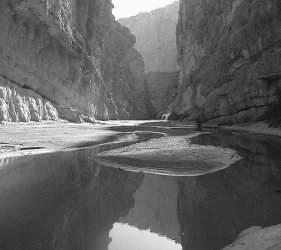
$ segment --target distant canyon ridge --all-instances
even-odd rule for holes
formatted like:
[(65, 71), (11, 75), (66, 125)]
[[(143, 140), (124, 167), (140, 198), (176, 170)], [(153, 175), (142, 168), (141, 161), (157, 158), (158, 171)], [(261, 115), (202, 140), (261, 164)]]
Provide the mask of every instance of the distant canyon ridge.
[(181, 0), (162, 8), (146, 13), (141, 13), (133, 17), (116, 20), (112, 14), (113, 5), (110, 0), (64, 0), (60, 1), (48, 0), (37, 1), (33, 0), (0, 0), (0, 121), (22, 122), (65, 119), (74, 122), (116, 119), (148, 119), (157, 118), (193, 121), (213, 125), (226, 125), (266, 119), (272, 108), (278, 101), (281, 85), (281, 31), (281, 5), (279, 0), (233, 0), (225, 1)]

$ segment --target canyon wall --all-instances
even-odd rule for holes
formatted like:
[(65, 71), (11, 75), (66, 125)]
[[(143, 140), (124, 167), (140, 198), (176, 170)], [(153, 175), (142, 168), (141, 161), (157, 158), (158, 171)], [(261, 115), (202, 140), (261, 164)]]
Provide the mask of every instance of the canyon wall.
[(165, 7), (154, 10), (150, 12), (142, 13), (129, 18), (122, 18), (117, 21), (129, 28), (132, 33), (136, 36), (136, 47), (142, 54), (144, 58), (146, 72), (169, 71), (176, 71), (178, 67), (176, 61), (177, 57), (176, 38), (175, 32), (178, 19), (178, 14), (179, 2), (177, 1), (172, 4)]
[[(106, 41), (109, 37), (108, 32), (116, 29), (116, 23), (111, 11), (113, 6), (110, 0), (64, 0), (60, 1), (50, 0), (30, 0), (26, 1), (6, 0), (0, 0), (0, 75), (1, 79), (0, 102), (0, 120), (13, 121), (38, 121), (48, 119), (57, 120), (61, 118), (76, 122), (80, 121), (83, 117), (91, 120), (98, 119), (116, 119), (120, 116), (126, 118), (125, 112), (116, 106), (114, 96), (119, 105), (119, 93), (114, 93), (112, 86), (116, 82), (106, 82), (101, 66), (102, 55)], [(129, 64), (128, 75), (135, 80), (144, 76), (134, 60), (142, 60), (141, 56), (132, 49), (133, 45), (131, 41), (126, 41), (131, 47), (127, 60), (115, 61), (118, 65)], [(52, 110), (52, 114), (42, 115), (45, 103)], [(21, 99), (21, 102), (12, 96), (7, 97), (7, 91)], [(136, 110), (142, 109), (141, 102)], [(37, 102), (36, 100), (43, 100), (43, 104)]]
[(276, 90), (281, 87), (281, 31), (281, 21), (280, 17), (281, 7), (280, 1), (276, 0), (265, 1), (261, 0), (248, 1), (242, 0), (219, 1), (215, 0), (181, 0), (180, 4), (179, 21), (177, 27), (177, 42), (180, 71), (180, 78), (177, 97), (175, 101), (168, 111), (172, 118), (188, 117), (201, 123), (205, 122), (218, 125), (238, 123), (248, 121), (253, 121), (264, 119), (270, 104), (276, 100)]
[(154, 10), (148, 13), (141, 13), (135, 16), (128, 18), (123, 18), (118, 20), (121, 24), (129, 28), (132, 33), (136, 36), (136, 43), (135, 48), (140, 51), (144, 58), (146, 77), (146, 99), (148, 110), (150, 117), (155, 118), (158, 113), (159, 117), (169, 106), (175, 98), (176, 92), (175, 90), (178, 82), (177, 79), (177, 72), (178, 68), (177, 61), (176, 34), (175, 32), (178, 19), (178, 14), (179, 2), (177, 1), (165, 7)]
[(142, 55), (134, 47), (136, 40), (135, 36), (131, 34), (128, 28), (121, 26), (119, 22), (115, 22), (106, 36), (105, 41), (105, 45), (102, 51), (102, 55), (101, 66), (102, 74), (110, 92), (113, 96), (118, 112), (118, 119), (147, 119), (148, 116), (145, 99), (145, 84), (144, 63)]

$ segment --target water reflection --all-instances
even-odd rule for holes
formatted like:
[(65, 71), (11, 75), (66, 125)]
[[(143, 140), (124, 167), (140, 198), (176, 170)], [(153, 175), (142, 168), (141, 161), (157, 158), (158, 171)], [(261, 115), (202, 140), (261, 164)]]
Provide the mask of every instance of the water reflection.
[(179, 191), (178, 182), (178, 178), (174, 177), (153, 175), (154, 174), (146, 174), (140, 188), (133, 194), (135, 201), (135, 206), (131, 209), (127, 215), (119, 220), (120, 222), (129, 224), (139, 229), (147, 230), (166, 237), (179, 243), (181, 242), (180, 235), (180, 227), (177, 214), (177, 199)]
[(136, 227), (131, 226), (126, 224), (115, 223), (110, 233), (110, 237), (112, 238), (112, 241), (109, 245), (109, 250), (122, 250), (126, 249), (135, 250), (141, 250), (145, 249), (152, 250), (182, 250), (181, 244), (177, 243), (170, 239), (152, 232), (149, 230), (141, 230)]
[(199, 135), (193, 141), (198, 144), (223, 146), (235, 149), (243, 158), (229, 168), (219, 172), (196, 177), (177, 177), (129, 172), (99, 165), (88, 158), (100, 151), (108, 149), (113, 146), (106, 146), (69, 152), (5, 159), (1, 162), (0, 179), (0, 250), (6, 250), (54, 250), (131, 250), (140, 249), (153, 250), (157, 249), (174, 250), (180, 249), (189, 250), (214, 250), (222, 248), (232, 242), (241, 231), (254, 225), (267, 226), (281, 223), (281, 163), (281, 145), (279, 141), (266, 138), (217, 133)]
[(0, 250), (51, 249), (73, 250), (84, 249), (99, 250), (106, 249), (110, 241), (109, 232), (112, 226), (121, 216), (125, 216), (134, 204), (133, 193), (138, 189), (142, 182), (143, 174), (126, 172), (108, 168), (101, 168), (88, 159), (92, 154), (91, 150), (80, 150), (82, 151), (57, 154), (51, 154), (13, 159), (11, 166), (7, 165), (1, 173), (0, 184)]
[(201, 135), (193, 140), (197, 143), (207, 145), (209, 144), (232, 148), (238, 151), (244, 158), (223, 171), (195, 178), (183, 178), (179, 180), (180, 191), (178, 198), (178, 213), (181, 226), (183, 249), (203, 250), (208, 249), (219, 249), (232, 242), (236, 237), (238, 233), (247, 228), (253, 226), (268, 226), (277, 224), (281, 222), (281, 195), (275, 192), (280, 188), (281, 180), (281, 146), (280, 141), (267, 138), (252, 136), (244, 136), (229, 134), (214, 133), (210, 134)]

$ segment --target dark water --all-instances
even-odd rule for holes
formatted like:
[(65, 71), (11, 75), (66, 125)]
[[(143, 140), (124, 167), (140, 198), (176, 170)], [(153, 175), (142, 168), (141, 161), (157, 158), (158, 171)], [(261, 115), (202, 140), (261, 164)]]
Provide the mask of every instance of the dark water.
[(108, 146), (92, 148), (69, 152), (11, 158), (0, 161), (0, 250), (50, 250), (54, 249), (67, 250), (178, 250), (214, 250), (222, 248), (232, 242), (241, 231), (252, 226), (268, 226), (281, 223), (281, 141), (262, 137), (215, 133), (199, 135), (193, 139), (194, 143), (205, 145), (212, 145), (233, 148), (244, 158), (227, 169), (214, 173), (196, 177), (176, 177), (130, 172), (102, 166), (89, 159), (96, 153), (107, 148)]

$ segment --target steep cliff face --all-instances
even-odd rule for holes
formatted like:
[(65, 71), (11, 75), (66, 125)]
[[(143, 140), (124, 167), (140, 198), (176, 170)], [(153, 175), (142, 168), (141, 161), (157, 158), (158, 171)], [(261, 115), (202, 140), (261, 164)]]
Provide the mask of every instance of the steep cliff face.
[[(56, 120), (62, 118), (76, 122), (80, 120), (80, 115), (94, 119), (117, 119), (120, 111), (120, 118), (127, 118), (129, 115), (124, 115), (123, 106), (130, 106), (125, 104), (131, 102), (125, 97), (138, 96), (138, 100), (143, 97), (139, 93), (129, 94), (120, 94), (118, 86), (114, 81), (108, 81), (110, 77), (102, 75), (106, 72), (113, 73), (108, 70), (101, 70), (101, 58), (104, 51), (105, 39), (114, 39), (108, 43), (114, 47), (109, 49), (121, 54), (127, 44), (130, 48), (123, 57), (121, 61), (116, 60), (115, 55), (111, 58), (113, 67), (127, 67), (127, 74), (124, 81), (134, 85), (144, 77), (142, 66), (142, 58), (133, 48), (133, 36), (126, 31), (123, 33), (122, 27), (117, 26), (111, 11), (113, 6), (110, 0), (66, 0), (58, 1), (52, 0), (30, 1), (0, 0), (0, 69), (1, 83), (0, 106), (0, 120), (13, 121), (38, 121), (48, 119)], [(134, 109), (136, 113), (146, 112), (141, 103)], [(113, 30), (120, 35), (115, 39), (107, 33)], [(7, 97), (6, 91), (14, 93)], [(119, 109), (116, 107), (114, 97), (119, 105)], [(17, 95), (22, 101), (15, 100)], [(118, 39), (118, 46), (113, 44)], [(129, 82), (126, 77), (131, 77)], [(139, 60), (139, 65), (135, 62)], [(42, 104), (37, 101), (42, 100)]]
[[(110, 1), (94, 0), (83, 1), (79, 0), (49, 1), (27, 1), (1, 0), (0, 5), (1, 18), (0, 25), (1, 36), (0, 41), (0, 75), (14, 84), (33, 91), (59, 107), (72, 107), (82, 114), (100, 119), (116, 118), (114, 105), (102, 79), (99, 67), (99, 59), (103, 38), (114, 19), (111, 13), (112, 5)], [(60, 115), (64, 119), (64, 111)], [(63, 111), (68, 108), (59, 108)], [(27, 106), (31, 103), (26, 102)]]
[(34, 92), (34, 91), (22, 88), (14, 84), (7, 79), (0, 76), (0, 121), (5, 121), (24, 122), (35, 121), (39, 122), (43, 120), (58, 120), (58, 114), (56, 109), (51, 102), (50, 102)]
[(175, 32), (178, 19), (178, 10), (179, 2), (177, 1), (172, 4), (165, 7), (154, 10), (148, 13), (141, 13), (133, 17), (127, 18), (123, 18), (118, 20), (121, 24), (129, 28), (136, 37), (136, 47), (143, 55), (145, 63), (145, 72), (168, 71), (176, 71), (177, 67), (176, 58), (177, 58), (176, 39)]
[(154, 115), (154, 117), (159, 116), (156, 118), (161, 118), (161, 116), (164, 112), (175, 99), (176, 97), (177, 92), (178, 72), (151, 72), (146, 74), (146, 80), (148, 87), (147, 93), (148, 92), (149, 93)]
[(136, 48), (140, 51), (144, 58), (146, 77), (146, 100), (149, 111), (149, 115), (154, 118), (169, 106), (174, 98), (174, 90), (177, 84), (177, 73), (174, 73), (178, 70), (177, 59), (176, 36), (175, 32), (178, 19), (178, 12), (179, 2), (177, 1), (172, 4), (165, 7), (157, 9), (148, 13), (141, 13), (133, 17), (120, 19), (117, 21), (129, 28), (132, 33), (136, 36)]
[(230, 124), (253, 120), (263, 119), (268, 109), (268, 105), (274, 101), (276, 89), (281, 87), (281, 61), (280, 57), (281, 47), (280, 41), (281, 37), (281, 21), (280, 16), (281, 8), (279, 0), (271, 0), (267, 1), (259, 0), (250, 1), (244, 0), (219, 1), (215, 0), (204, 1), (186, 0), (181, 0), (180, 5), (179, 20), (177, 28), (177, 41), (180, 69), (180, 78), (177, 99), (168, 111), (173, 113), (172, 117), (186, 116), (190, 115), (199, 121), (220, 124)]
[(147, 119), (148, 117), (145, 99), (145, 78), (143, 57), (134, 47), (136, 40), (135, 36), (131, 34), (128, 28), (122, 26), (116, 21), (106, 36), (104, 49), (102, 51), (101, 70), (109, 90), (112, 94), (116, 104), (119, 117), (119, 119)]

